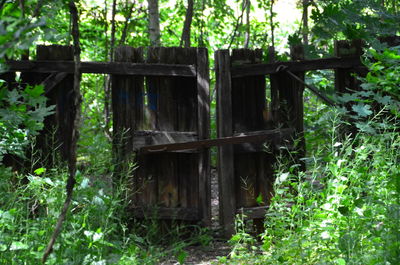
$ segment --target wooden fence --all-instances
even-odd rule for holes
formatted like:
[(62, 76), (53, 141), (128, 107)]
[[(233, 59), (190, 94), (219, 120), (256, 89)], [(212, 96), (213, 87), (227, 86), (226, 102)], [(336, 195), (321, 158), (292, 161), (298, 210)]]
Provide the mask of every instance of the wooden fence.
[[(278, 137), (266, 148), (261, 143), (249, 143), (233, 146), (219, 146), (218, 167), (220, 194), (220, 220), (226, 236), (231, 235), (234, 231), (234, 222), (236, 214), (242, 213), (262, 227), (262, 221), (265, 215), (266, 209), (273, 192), (274, 172), (273, 168), (280, 145), (290, 144), (294, 138), (301, 137), (303, 130), (303, 85), (292, 78), (288, 77), (286, 72), (278, 72), (270, 75), (270, 91), (271, 99), (270, 106), (267, 108), (266, 91), (266, 81), (265, 74), (254, 73), (250, 70), (246, 76), (239, 70), (245, 67), (255, 67), (262, 64), (262, 50), (254, 50), (243, 49), (233, 50), (231, 55), (227, 49), (215, 52), (216, 73), (218, 137), (224, 137), (263, 133), (280, 128)], [(286, 131), (292, 129), (295, 134), (282, 134), (284, 127)], [(304, 80), (304, 72), (295, 72), (298, 76)], [(298, 51), (292, 53), (295, 57)], [(304, 151), (304, 145), (299, 150)]]
[[(130, 211), (137, 218), (151, 217), (191, 221), (210, 226), (210, 147), (218, 145), (218, 166), (220, 197), (220, 221), (226, 237), (234, 232), (234, 221), (236, 214), (241, 213), (261, 224), (273, 192), (274, 173), (273, 166), (281, 146), (293, 148), (293, 139), (298, 137), (296, 164), (305, 153), (303, 134), (303, 89), (309, 89), (328, 105), (336, 105), (320, 91), (304, 82), (305, 71), (328, 69), (335, 70), (335, 86), (338, 93), (361, 89), (353, 73), (364, 75), (368, 72), (360, 60), (362, 41), (343, 42), (338, 40), (335, 45), (336, 57), (305, 61), (302, 46), (291, 47), (292, 62), (276, 62), (271, 51), (269, 55), (270, 62), (262, 62), (262, 50), (220, 50), (215, 52), (215, 61), (217, 100), (217, 139), (210, 139), (209, 68), (207, 50), (202, 48), (152, 48), (146, 49), (123, 46), (116, 49), (115, 62), (82, 62), (80, 72), (110, 74), (112, 82), (113, 138), (114, 153), (118, 167), (116, 173), (120, 174), (127, 169), (130, 161), (136, 162), (138, 167), (132, 174), (133, 182)], [(68, 157), (68, 146), (71, 140), (73, 110), (73, 77), (74, 66), (71, 47), (54, 45), (37, 47), (37, 60), (8, 61), (9, 72), (1, 75), (12, 89), (15, 79), (15, 72), (21, 72), (22, 83), (44, 85), (49, 104), (56, 105), (56, 113), (46, 118), (45, 129), (38, 139), (39, 146), (47, 159), (51, 160), (50, 151), (57, 147), (63, 160)], [(400, 44), (399, 36), (381, 40), (392, 46)], [(272, 100), (267, 104), (267, 92)], [(265, 85), (268, 77), (270, 86)]]
[[(209, 138), (209, 75), (207, 50), (199, 48), (148, 48), (147, 64), (157, 66), (163, 64), (168, 70), (168, 66), (181, 65), (193, 70), (190, 74), (172, 73), (164, 73), (160, 76), (134, 76), (116, 75), (112, 76), (113, 125), (114, 139), (119, 161), (126, 164), (127, 158), (135, 153), (135, 158), (138, 168), (134, 173), (134, 186), (135, 191), (132, 196), (132, 212), (135, 217), (154, 217), (162, 219), (172, 219), (192, 221), (200, 221), (205, 225), (210, 225), (210, 158), (208, 149), (176, 151), (167, 152), (162, 147), (146, 152), (139, 152), (142, 147), (182, 142), (197, 141)], [(135, 63), (141, 63), (145, 61), (142, 48), (136, 49), (129, 47), (121, 47), (116, 50), (116, 61)]]

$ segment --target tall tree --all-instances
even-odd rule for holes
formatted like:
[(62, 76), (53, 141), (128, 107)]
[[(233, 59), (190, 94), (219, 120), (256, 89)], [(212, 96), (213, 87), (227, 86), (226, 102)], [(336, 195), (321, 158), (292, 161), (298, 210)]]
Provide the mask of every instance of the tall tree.
[(309, 0), (303, 0), (302, 4), (303, 8), (302, 23), (303, 29), (302, 27), (303, 43), (304, 45), (308, 45), (308, 33), (309, 29), (308, 24), (308, 14)]
[(270, 21), (271, 37), (271, 45), (273, 50), (275, 49), (275, 45), (274, 28), (275, 28), (274, 25), (274, 20), (273, 22), (274, 14), (273, 9), (275, 0), (271, 0), (270, 5)]
[(126, 5), (125, 10), (126, 8), (127, 12), (125, 16), (125, 20), (123, 29), (121, 37), (119, 44), (122, 45), (125, 43), (128, 32), (128, 28), (130, 23), (133, 11), (134, 5), (135, 5), (135, 1), (129, 4), (130, 1), (126, 1)]
[(160, 46), (160, 28), (159, 9), (158, 0), (148, 0), (148, 5), (149, 25), (149, 29), (150, 45), (153, 46)]
[(246, 22), (245, 26), (246, 28), (244, 42), (244, 48), (248, 48), (250, 40), (250, 16), (251, 0), (244, 0), (244, 4), (246, 9)]
[(192, 0), (188, 0), (188, 6), (186, 12), (185, 20), (181, 38), (180, 45), (181, 46), (183, 45), (186, 49), (186, 47), (190, 47), (191, 43), (190, 44), (191, 27), (193, 16), (194, 1)]

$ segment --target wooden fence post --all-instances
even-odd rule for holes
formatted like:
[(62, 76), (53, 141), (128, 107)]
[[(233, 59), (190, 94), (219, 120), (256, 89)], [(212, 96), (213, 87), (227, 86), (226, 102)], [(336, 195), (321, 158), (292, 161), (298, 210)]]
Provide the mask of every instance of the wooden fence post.
[[(339, 69), (335, 69), (335, 89), (338, 94), (351, 93), (361, 90), (360, 83), (355, 74), (362, 75), (364, 74), (358, 70), (360, 69), (352, 68), (343, 68)], [(351, 41), (341, 40), (339, 41), (335, 41), (335, 56), (343, 58), (354, 57), (358, 57), (362, 56), (363, 52), (363, 46), (364, 44), (362, 40), (353, 40)], [(340, 130), (340, 135), (343, 136), (348, 133), (354, 136), (358, 130), (353, 124), (354, 122), (351, 118), (349, 119), (350, 125), (348, 126), (343, 126)], [(352, 103), (348, 103), (344, 105), (348, 111), (352, 111)]]
[[(234, 224), (236, 207), (234, 177), (234, 164), (233, 145), (226, 145), (218, 148), (218, 173), (219, 177), (220, 211), (220, 222), (223, 229), (224, 236), (228, 238), (234, 233)], [(230, 69), (231, 67), (229, 50), (220, 50), (215, 52), (216, 89), (217, 89), (217, 130), (218, 137), (228, 137), (233, 135), (232, 112), (232, 101), (231, 94), (232, 90)]]
[[(204, 48), (197, 48), (197, 58), (196, 62), (197, 68), (197, 97), (198, 107), (197, 111), (198, 119), (198, 134), (199, 140), (210, 138), (210, 103), (209, 80), (209, 70), (208, 51)], [(199, 190), (200, 210), (201, 212), (203, 225), (207, 226), (211, 226), (211, 190), (210, 167), (210, 150), (209, 148), (201, 150), (199, 156)]]
[[(74, 99), (73, 88), (73, 75), (69, 74), (46, 95), (48, 98), (48, 105), (56, 105), (55, 114), (46, 117), (44, 123), (44, 128), (42, 132), (37, 138), (37, 144), (42, 153), (41, 158), (41, 162), (48, 166), (54, 165), (56, 159), (54, 150), (60, 147), (61, 160), (68, 161), (71, 152), (69, 152), (72, 139), (72, 132), (74, 124), (75, 108), (73, 103)], [(39, 45), (37, 48), (37, 60), (60, 61), (73, 61), (73, 50), (72, 46), (53, 45), (49, 46)], [(45, 80), (50, 74), (37, 74), (35, 83), (39, 84)]]
[[(268, 153), (262, 144), (251, 144), (234, 145), (234, 169), (235, 193), (231, 195), (236, 197), (235, 213), (243, 212), (246, 218), (253, 219), (254, 227), (258, 233), (262, 231), (265, 212), (258, 216), (247, 216), (246, 210), (253, 209), (256, 207), (265, 207), (270, 200), (272, 191), (273, 175), (272, 170), (273, 160), (272, 149)], [(264, 75), (251, 76), (236, 78), (232, 78), (232, 106), (233, 124), (234, 136), (242, 133), (247, 134), (257, 131), (262, 131), (266, 129), (271, 125), (268, 119), (266, 104), (266, 80)], [(236, 49), (232, 51), (231, 64), (236, 65), (251, 64), (253, 65), (262, 63), (262, 49), (253, 50), (247, 49)]]
[[(305, 156), (304, 126), (303, 121), (304, 113), (303, 100), (304, 84), (303, 84), (296, 80), (283, 69), (275, 74), (270, 74), (271, 86), (272, 114), (274, 118), (274, 122), (284, 126), (282, 127), (291, 127), (296, 129), (295, 138), (300, 140), (297, 147), (297, 154), (294, 162), (302, 165), (300, 169), (302, 170), (306, 169), (304, 163), (300, 163), (299, 159)], [(291, 49), (291, 56), (293, 61), (304, 59), (304, 51), (302, 46), (293, 46)], [(298, 76), (302, 80), (304, 80), (305, 74), (304, 72), (295, 72), (294, 74)], [(270, 56), (271, 60), (274, 60), (273, 50), (270, 49)]]
[[(129, 157), (133, 155), (133, 148), (132, 144), (134, 135), (134, 131), (140, 127), (143, 121), (143, 104), (144, 82), (144, 77), (139, 76), (113, 75), (111, 76), (112, 88), (112, 93), (113, 127), (113, 145), (115, 157), (114, 157), (117, 167), (116, 171), (119, 174), (128, 169)], [(116, 62), (120, 62), (143, 63), (143, 49), (126, 46), (120, 46), (115, 49), (115, 53), (114, 57)]]

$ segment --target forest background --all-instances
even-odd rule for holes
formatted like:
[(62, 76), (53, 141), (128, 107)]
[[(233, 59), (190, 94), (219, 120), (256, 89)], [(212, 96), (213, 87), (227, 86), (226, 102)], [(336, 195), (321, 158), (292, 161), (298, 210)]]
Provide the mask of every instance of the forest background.
[[(400, 3), (395, 0), (306, 0), (300, 1), (268, 0), (189, 0), (185, 1), (143, 0), (106, 0), (102, 1), (73, 1), (78, 10), (81, 53), (81, 59), (89, 61), (112, 61), (114, 48), (123, 44), (135, 47), (158, 46), (207, 47), (210, 56), (212, 108), (212, 134), (215, 138), (215, 111), (213, 65), (213, 52), (218, 49), (262, 48), (266, 57), (268, 47), (275, 46), (278, 60), (287, 61), (289, 45), (304, 44), (307, 59), (333, 56), (334, 40), (364, 39), (367, 43), (363, 62), (371, 72), (361, 80), (364, 91), (335, 95), (333, 71), (318, 71), (307, 73), (306, 80), (338, 103), (352, 103), (352, 109), (327, 107), (306, 90), (305, 95), (305, 121), (307, 149), (307, 172), (301, 172), (282, 159), (276, 166), (275, 196), (265, 220), (265, 231), (256, 237), (249, 232), (242, 218), (238, 215), (235, 235), (231, 238), (229, 255), (219, 257), (216, 262), (233, 264), (400, 264), (400, 158), (397, 150), (400, 145), (398, 125), (400, 90), (400, 47), (387, 47), (376, 41), (377, 37), (399, 35)], [(47, 264), (156, 264), (171, 259), (183, 264), (190, 259), (187, 249), (189, 245), (212, 247), (215, 242), (211, 232), (196, 226), (192, 237), (181, 239), (182, 228), (177, 226), (169, 231), (169, 236), (160, 238), (158, 224), (152, 221), (132, 223), (124, 211), (129, 191), (125, 179), (111, 186), (114, 169), (111, 144), (112, 132), (112, 114), (110, 108), (110, 81), (105, 75), (84, 75), (81, 83), (82, 107), (75, 190), (63, 228), (47, 260)], [(46, 168), (34, 162), (35, 138), (43, 127), (43, 119), (53, 112), (53, 106), (47, 106), (42, 86), (27, 87), (11, 90), (0, 80), (0, 248), (0, 264), (37, 264), (42, 258), (65, 199), (65, 186), (70, 172), (62, 161), (56, 166)], [(6, 59), (19, 59), (27, 53), (34, 59), (37, 44), (73, 45), (73, 22), (68, 1), (58, 0), (18, 1), (0, 0), (0, 71), (7, 71)], [(17, 171), (8, 166), (5, 157), (12, 155), (23, 161), (30, 161), (31, 168)], [(356, 135), (344, 136), (339, 132), (350, 118), (359, 131)]]

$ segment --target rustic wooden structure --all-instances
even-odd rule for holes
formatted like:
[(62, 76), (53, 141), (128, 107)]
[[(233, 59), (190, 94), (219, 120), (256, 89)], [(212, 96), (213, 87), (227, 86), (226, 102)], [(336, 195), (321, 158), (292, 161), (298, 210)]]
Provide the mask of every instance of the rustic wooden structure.
[[(226, 137), (252, 134), (256, 131), (263, 131), (280, 128), (292, 132), (292, 135), (284, 135), (267, 148), (260, 144), (249, 143), (233, 146), (228, 145), (219, 147), (218, 160), (218, 167), (220, 194), (220, 220), (226, 237), (234, 232), (234, 219), (237, 213), (243, 213), (248, 217), (259, 223), (263, 219), (270, 199), (273, 193), (273, 165), (275, 161), (276, 146), (283, 145), (285, 140), (288, 144), (294, 137), (301, 137), (303, 130), (303, 108), (302, 101), (303, 85), (292, 78), (288, 77), (288, 73), (276, 71), (282, 65), (273, 63), (267, 64), (261, 64), (262, 50), (255, 50), (242, 49), (233, 51), (231, 55), (228, 50), (217, 51), (215, 55), (216, 67), (217, 111), (218, 137)], [(271, 102), (268, 108), (266, 99), (266, 80), (264, 76), (270, 73), (270, 86)], [(298, 77), (304, 79), (304, 72), (295, 72)], [(276, 66), (274, 72), (269, 72), (271, 65)], [(304, 150), (304, 146), (301, 146), (300, 150)], [(289, 63), (284, 67), (289, 67)], [(255, 71), (246, 71), (250, 69)]]
[[(132, 197), (132, 212), (135, 217), (153, 217), (163, 219), (173, 219), (191, 221), (198, 221), (205, 225), (210, 224), (210, 158), (208, 149), (193, 149), (182, 151), (162, 152), (158, 149), (137, 153), (140, 149), (150, 145), (203, 140), (209, 138), (209, 76), (207, 50), (199, 48), (149, 48), (146, 64), (140, 64), (145, 61), (142, 48), (120, 47), (116, 50), (115, 58), (116, 62), (126, 62), (135, 63), (146, 69), (147, 73), (142, 75), (112, 75), (113, 125), (114, 138), (118, 161), (124, 163), (134, 155), (138, 168), (134, 173), (134, 193)], [(182, 71), (177, 73), (176, 68)]]
[[(305, 71), (335, 69), (336, 89), (340, 94), (359, 89), (359, 84), (352, 73), (365, 75), (367, 70), (360, 61), (362, 41), (347, 43), (339, 40), (336, 44), (336, 57), (305, 61), (302, 47), (292, 47), (292, 62), (278, 62), (274, 60), (273, 51), (269, 54), (270, 62), (262, 62), (262, 52), (258, 50), (220, 50), (215, 53), (215, 68), (216, 74), (218, 139), (210, 139), (209, 71), (207, 50), (199, 48), (152, 48), (146, 49), (123, 46), (116, 49), (115, 62), (81, 62), (81, 73), (99, 73), (112, 75), (113, 139), (115, 158), (118, 163), (117, 172), (121, 173), (128, 169), (129, 161), (135, 161), (138, 167), (133, 173), (133, 182), (130, 212), (137, 218), (155, 217), (161, 219), (173, 219), (191, 221), (205, 225), (210, 225), (210, 147), (219, 146), (218, 163), (220, 198), (220, 220), (226, 236), (233, 234), (235, 214), (242, 213), (257, 223), (264, 217), (272, 191), (272, 184), (274, 179), (272, 166), (280, 146), (285, 145), (293, 149), (293, 139), (299, 139), (297, 161), (304, 156), (303, 123), (303, 89), (308, 88), (328, 105), (337, 104), (304, 81)], [(62, 159), (67, 159), (74, 110), (71, 104), (74, 66), (71, 47), (53, 45), (37, 47), (37, 60), (8, 61), (9, 72), (1, 75), (12, 89), (14, 85), (16, 71), (22, 72), (21, 79), (28, 84), (43, 84), (50, 104), (56, 105), (56, 113), (46, 118), (44, 131), (38, 141), (48, 162), (53, 158), (48, 151), (58, 147)], [(400, 44), (399, 37), (382, 39), (391, 46)], [(270, 93), (271, 103), (266, 103), (266, 92)], [(266, 78), (271, 82), (267, 92)]]
[[(22, 61), (17, 61), (17, 64), (23, 65), (22, 70), (18, 67), (14, 71), (11, 62), (11, 71), (6, 74), (9, 78), (6, 82), (15, 83), (15, 71), (21, 71), (20, 82), (20, 88), (22, 89), (28, 85), (32, 85), (43, 84), (45, 88), (45, 93), (48, 99), (48, 105), (55, 105), (54, 114), (46, 117), (44, 121), (44, 127), (42, 131), (36, 138), (36, 144), (35, 153), (30, 155), (34, 156), (35, 164), (36, 167), (41, 166), (49, 167), (53, 166), (56, 161), (61, 161), (55, 157), (60, 157), (62, 161), (67, 161), (69, 157), (69, 148), (72, 138), (73, 119), (75, 110), (73, 104), (73, 75), (65, 73), (56, 73), (49, 68), (39, 72), (31, 71), (25, 67), (35, 61), (29, 61), (29, 56), (25, 54)], [(73, 64), (73, 51), (72, 46), (53, 45), (49, 46), (39, 45), (36, 50), (37, 61), (46, 61), (50, 64), (55, 64), (59, 61), (67, 62)]]

